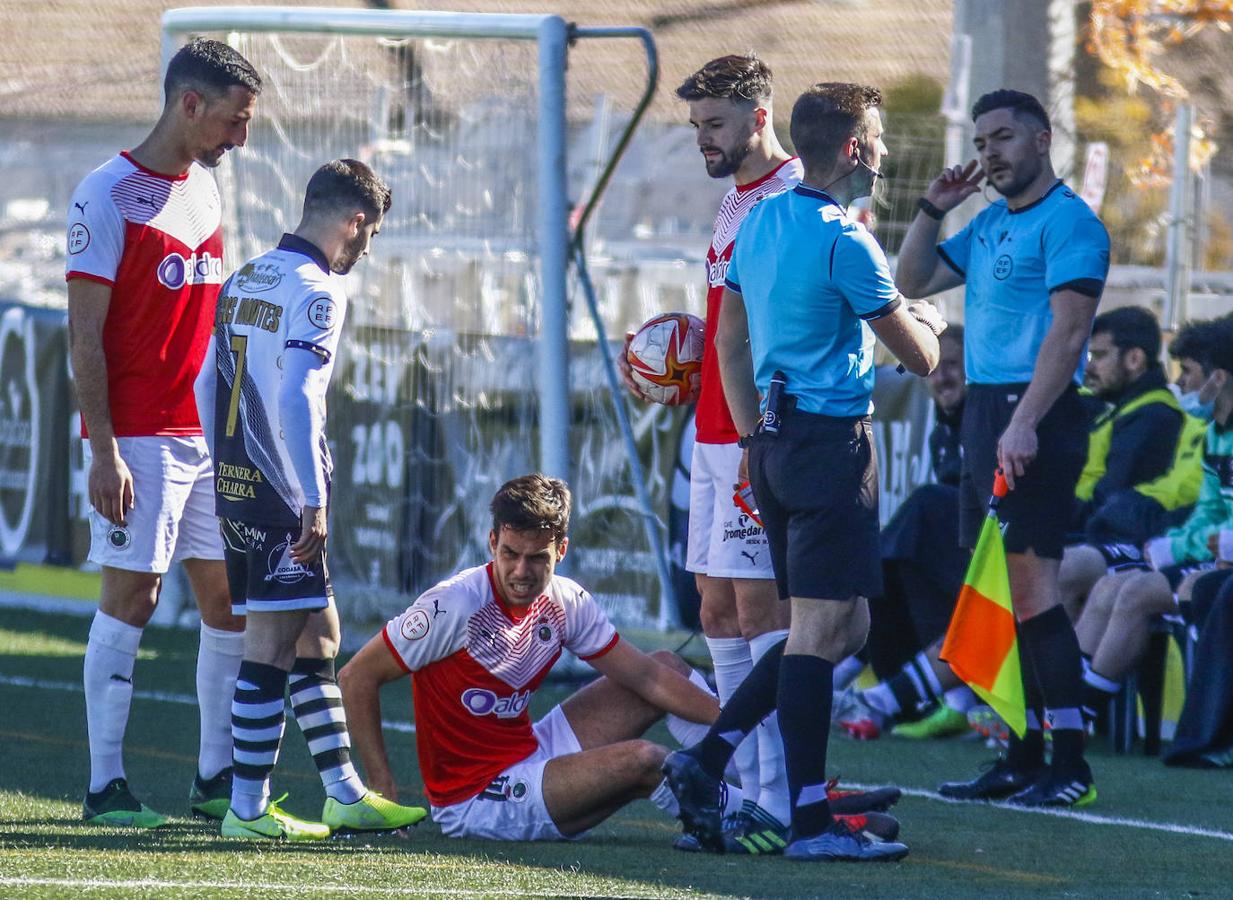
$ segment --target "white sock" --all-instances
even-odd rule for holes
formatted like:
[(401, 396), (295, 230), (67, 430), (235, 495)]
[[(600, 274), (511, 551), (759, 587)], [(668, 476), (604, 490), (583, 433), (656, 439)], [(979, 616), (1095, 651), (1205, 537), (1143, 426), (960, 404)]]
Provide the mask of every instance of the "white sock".
[(889, 717), (897, 714), (900, 710), (900, 705), (888, 683), (881, 682), (863, 691), (861, 695), (870, 706)]
[[(674, 714), (668, 714), (665, 718), (665, 723), (671, 735), (683, 747), (688, 747), (699, 743), (709, 730), (709, 726), (699, 723), (690, 722)], [(709, 694), (713, 693), (704, 676), (698, 671), (691, 669), (689, 679), (693, 683)]]
[(964, 685), (944, 691), (944, 702), (952, 709), (965, 713), (976, 704), (976, 696), (969, 687)]
[(666, 780), (660, 782), (649, 798), (652, 803), (671, 817), (676, 818), (679, 813), (679, 805)]
[[(716, 686), (721, 707), (725, 705), (752, 669), (753, 662), (749, 645), (743, 638), (717, 638), (705, 637), (714, 666)], [(737, 748), (732, 761), (742, 786), (752, 794), (758, 782), (758, 747), (756, 737), (750, 736)]]
[[(783, 741), (778, 724), (777, 712), (771, 712), (754, 732), (757, 738), (759, 778), (756, 801), (758, 806), (784, 824), (790, 822), (791, 816)], [(785, 629), (773, 631), (752, 638), (749, 642), (754, 666), (770, 650), (786, 638), (789, 632)]]
[(850, 656), (835, 666), (833, 679), (835, 692), (843, 690), (859, 677), (866, 664), (854, 656)]
[(925, 680), (925, 686), (929, 696), (936, 698), (941, 696), (944, 692), (939, 679), (926, 652), (921, 650), (914, 659), (920, 673), (922, 673)]
[(265, 814), (269, 807), (270, 787), (270, 779), (255, 780), (234, 776), (233, 780), (230, 805), (232, 810), (238, 818), (247, 821), (255, 820)]
[(101, 791), (112, 779), (125, 777), (123, 762), (123, 740), (130, 711), (133, 688), (132, 677), (142, 631), (100, 611), (96, 612), (90, 629), (84, 661), (83, 676), (91, 767), (89, 791)]
[(235, 684), (244, 653), (244, 633), (223, 631), (201, 622), (196, 674), (196, 689), (199, 708), (200, 731), (198, 774), (206, 781), (232, 765), (232, 749), (231, 708), (235, 690)]

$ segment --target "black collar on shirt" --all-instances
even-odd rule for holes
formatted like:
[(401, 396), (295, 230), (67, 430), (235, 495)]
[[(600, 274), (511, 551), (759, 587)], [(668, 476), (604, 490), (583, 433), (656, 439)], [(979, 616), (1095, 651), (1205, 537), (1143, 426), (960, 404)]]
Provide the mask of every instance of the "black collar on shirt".
[(1007, 208), (1010, 214), (1019, 214), (1027, 211), (1041, 204), (1055, 191), (1065, 183), (1059, 178), (1046, 192), (1046, 193), (1036, 200), (1024, 206), (1014, 209)]
[(1154, 367), (1149, 369), (1136, 379), (1125, 386), (1112, 401), (1115, 407), (1120, 407), (1135, 398), (1149, 391), (1167, 387), (1167, 382), (1162, 368)]
[(277, 248), (294, 252), (307, 256), (321, 268), (328, 275), (331, 271), (329, 263), (324, 253), (313, 243), (294, 234), (284, 232)]
[(802, 182), (797, 184), (794, 189), (794, 192), (804, 196), (823, 200), (831, 204), (838, 206), (840, 205), (832, 196), (819, 189), (808, 186)]

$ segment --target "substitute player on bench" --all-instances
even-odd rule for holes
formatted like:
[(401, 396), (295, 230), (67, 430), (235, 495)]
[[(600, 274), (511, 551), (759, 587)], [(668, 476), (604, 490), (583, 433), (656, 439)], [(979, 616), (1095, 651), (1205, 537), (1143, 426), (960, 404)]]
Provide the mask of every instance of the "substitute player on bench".
[(231, 763), (230, 697), (243, 650), (243, 619), (231, 615), (221, 540), (214, 512), (211, 466), (191, 390), (206, 349), (223, 270), (220, 197), (208, 169), (217, 166), (226, 152), (245, 143), (261, 81), (253, 67), (230, 47), (215, 41), (197, 40), (178, 51), (169, 63), (164, 82), (165, 104), (157, 125), (142, 143), (91, 172), (75, 190), (68, 214), (67, 264), (70, 353), (86, 446), (91, 535), (89, 559), (102, 567), (101, 595), (87, 643), (83, 674), (90, 757), (90, 782), (82, 809), (85, 822), (148, 828), (165, 824), (166, 817), (144, 806), (129, 790), (123, 763), (123, 743), (132, 701), (134, 666), (142, 633), (158, 602), (161, 579), (173, 560), (182, 560), (202, 619), (196, 678), (201, 730), (197, 772), (189, 796), (193, 813), (222, 819), (230, 789)]
[[(1082, 806), (1096, 799), (1092, 776), (1083, 754), (1082, 673), (1079, 641), (1061, 603), (1058, 575), (1069, 517), (1087, 451), (1089, 431), (1077, 389), (1083, 378), (1085, 350), (1109, 265), (1109, 235), (1090, 207), (1055, 176), (1050, 157), (1051, 131), (1048, 116), (1034, 96), (1003, 89), (982, 96), (972, 108), (978, 161), (943, 172), (928, 188), (901, 249), (896, 282), (907, 297), (924, 297), (965, 283), (966, 367), (969, 387), (962, 428), (963, 458), (960, 509), (960, 541), (974, 546), (992, 490), (995, 469), (1002, 468), (1012, 491), (1001, 503), (1012, 599), (1018, 624), (1028, 712), (1027, 738), (1012, 740), (1007, 757), (974, 780), (942, 785), (942, 794), (963, 799), (1004, 799), (1025, 806)], [(939, 226), (946, 213), (978, 191), (982, 174), (1002, 197), (956, 234), (939, 244)], [(1052, 724), (1053, 752), (1051, 768), (1044, 768), (1043, 714)]]
[[(411, 674), (420, 768), (435, 820), (447, 836), (507, 840), (557, 840), (580, 835), (637, 798), (648, 798), (674, 816), (677, 807), (659, 772), (668, 749), (639, 737), (668, 712), (670, 729), (679, 736), (702, 732), (718, 713), (718, 705), (701, 677), (671, 652), (645, 654), (620, 637), (594, 598), (574, 581), (553, 573), (568, 548), (570, 493), (563, 481), (532, 473), (505, 483), (491, 500), (490, 563), (463, 571), (429, 590), (373, 637), (340, 673), (340, 682), (357, 748), (370, 782), (391, 797), (396, 791), (381, 731), (380, 686)], [(527, 712), (530, 699), (564, 649), (584, 660), (605, 677), (580, 690), (533, 725)], [(729, 810), (740, 809), (740, 791), (733, 787), (726, 800)]]
[[(387, 831), (418, 822), (427, 812), (392, 803), (364, 786), (349, 759), (350, 740), (333, 665), (341, 634), (326, 562), (327, 514), (331, 460), (325, 437), (325, 401), (347, 305), (341, 279), (367, 252), (391, 201), (390, 189), (363, 163), (343, 158), (320, 167), (308, 182), (300, 224), (275, 249), (249, 261), (228, 279), (218, 300), (215, 334), (196, 385), (198, 408), (214, 455), (217, 504), (226, 550), (227, 573), (236, 612), (247, 614), (245, 650), (232, 705), (235, 776), (221, 834), (231, 837), (319, 840), (336, 830)], [(327, 795), (320, 824), (295, 819), (269, 800), (269, 783), (284, 732), (284, 696), (289, 685), (294, 716), (306, 739)]]

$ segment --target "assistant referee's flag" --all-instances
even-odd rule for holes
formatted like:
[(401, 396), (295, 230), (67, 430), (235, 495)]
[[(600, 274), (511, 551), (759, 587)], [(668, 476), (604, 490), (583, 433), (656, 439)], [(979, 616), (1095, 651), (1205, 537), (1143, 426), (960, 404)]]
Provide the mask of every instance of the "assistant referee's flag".
[(1000, 470), (995, 478), (994, 491), (941, 651), (941, 659), (1004, 719), (1020, 739), (1026, 732), (1026, 708), (1004, 543), (996, 512), (999, 501), (1009, 490)]

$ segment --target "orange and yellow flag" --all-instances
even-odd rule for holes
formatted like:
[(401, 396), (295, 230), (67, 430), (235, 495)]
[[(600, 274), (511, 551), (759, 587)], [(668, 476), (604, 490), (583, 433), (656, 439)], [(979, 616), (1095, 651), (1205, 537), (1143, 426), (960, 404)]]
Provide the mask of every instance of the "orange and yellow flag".
[(942, 660), (1004, 719), (1019, 738), (1026, 733), (1026, 708), (1004, 543), (996, 512), (997, 502), (1008, 490), (1000, 471), (996, 477), (989, 513), (983, 524), (940, 654)]

